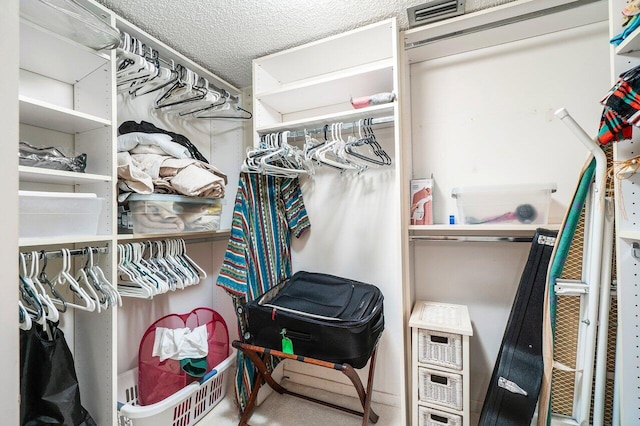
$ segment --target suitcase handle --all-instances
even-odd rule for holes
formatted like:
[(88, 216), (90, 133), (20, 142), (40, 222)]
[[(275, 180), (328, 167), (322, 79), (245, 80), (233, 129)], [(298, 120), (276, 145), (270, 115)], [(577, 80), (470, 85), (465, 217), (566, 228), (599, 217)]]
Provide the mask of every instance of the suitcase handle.
[(303, 341), (311, 341), (311, 336), (309, 333), (297, 332), (287, 328), (286, 332), (286, 336), (292, 339)]

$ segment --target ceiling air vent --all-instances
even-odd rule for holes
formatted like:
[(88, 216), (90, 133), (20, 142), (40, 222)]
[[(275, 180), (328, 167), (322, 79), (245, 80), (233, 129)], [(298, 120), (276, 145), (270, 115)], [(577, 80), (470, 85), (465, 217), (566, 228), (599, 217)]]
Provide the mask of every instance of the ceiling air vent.
[(440, 20), (463, 14), (465, 7), (465, 0), (430, 0), (423, 4), (417, 6), (411, 7), (407, 9), (408, 18), (410, 27), (413, 27)]

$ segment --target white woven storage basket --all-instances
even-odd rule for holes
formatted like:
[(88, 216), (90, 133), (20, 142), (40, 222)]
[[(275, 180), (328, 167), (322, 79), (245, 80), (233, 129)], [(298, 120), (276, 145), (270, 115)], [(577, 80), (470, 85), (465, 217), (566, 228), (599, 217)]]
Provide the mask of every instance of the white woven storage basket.
[(418, 356), (419, 362), (433, 364), (453, 369), (462, 370), (462, 336), (458, 334), (440, 332), (427, 329), (420, 329), (418, 333)]
[(134, 368), (118, 376), (118, 426), (188, 426), (193, 425), (203, 417), (224, 398), (232, 372), (228, 371), (235, 358), (235, 350), (226, 359), (215, 368), (216, 373), (205, 379), (203, 383), (195, 382), (188, 385), (179, 391), (167, 398), (154, 404), (143, 406), (138, 406), (138, 369)]
[(463, 380), (461, 375), (453, 373), (447, 373), (438, 371), (434, 371), (424, 368), (418, 368), (419, 380), (419, 399), (428, 402), (452, 408), (458, 410), (462, 410), (463, 406)]
[(432, 409), (427, 407), (419, 406), (419, 426), (462, 426), (462, 418), (461, 416)]

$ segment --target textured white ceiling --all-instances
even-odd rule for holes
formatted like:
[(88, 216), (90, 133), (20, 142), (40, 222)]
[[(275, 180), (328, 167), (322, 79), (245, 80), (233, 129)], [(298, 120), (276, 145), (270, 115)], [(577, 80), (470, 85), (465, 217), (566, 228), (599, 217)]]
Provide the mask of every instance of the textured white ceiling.
[[(212, 0), (96, 0), (127, 20), (239, 88), (251, 86), (251, 60), (258, 57), (395, 16), (401, 29), (408, 28), (406, 8), (427, 2), (424, 0)], [(467, 13), (514, 0), (466, 0)]]

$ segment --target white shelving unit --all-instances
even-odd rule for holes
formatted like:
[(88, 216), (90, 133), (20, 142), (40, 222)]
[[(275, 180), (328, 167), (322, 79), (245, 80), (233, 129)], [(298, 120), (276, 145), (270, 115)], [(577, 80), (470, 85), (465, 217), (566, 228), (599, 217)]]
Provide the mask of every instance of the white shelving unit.
[[(385, 329), (379, 346), (372, 403), (381, 402), (404, 407), (405, 399), (404, 369), (406, 365), (404, 352), (390, 349), (404, 347), (405, 322), (408, 317), (402, 276), (401, 187), (401, 154), (400, 101), (354, 110), (350, 98), (391, 91), (400, 98), (398, 81), (399, 69), (398, 31), (395, 20), (383, 20), (354, 30), (253, 60), (253, 94), (254, 122), (253, 143), (257, 144), (261, 135), (278, 132), (320, 129), (335, 122), (352, 123), (365, 118), (383, 119), (384, 123), (373, 127), (377, 139), (392, 159), (392, 166), (373, 167), (360, 174), (339, 173), (326, 167), (317, 167), (314, 175), (300, 177), (300, 183), (311, 226), (310, 235), (304, 237), (304, 242), (292, 241), (293, 269), (323, 272), (374, 284), (380, 288), (385, 298)], [(284, 369), (291, 380), (346, 394), (349, 390), (340, 377), (327, 377), (326, 371), (316, 371), (312, 366), (284, 362)], [(303, 138), (291, 138), (288, 142), (302, 148)], [(371, 235), (376, 237), (376, 243), (371, 245)], [(322, 141), (322, 131), (316, 137)]]
[[(637, 279), (640, 272), (640, 263), (633, 245), (640, 243), (640, 206), (638, 192), (640, 181), (640, 175), (636, 173), (627, 179), (615, 180), (616, 208), (615, 222), (617, 271), (617, 282), (616, 286), (618, 317), (617, 353), (615, 367), (616, 388), (620, 391), (614, 401), (614, 420), (616, 416), (615, 410), (619, 410), (618, 425), (639, 424), (640, 420), (640, 345), (638, 305), (640, 301), (640, 284)], [(640, 65), (640, 31), (636, 30), (631, 34), (618, 46), (611, 49), (611, 83), (615, 83), (621, 73)], [(640, 155), (638, 129), (634, 127), (632, 140), (614, 143), (614, 161), (623, 161)], [(609, 20), (611, 36), (619, 34), (622, 30), (622, 16), (621, 11), (627, 3), (623, 0), (609, 0), (610, 15)]]
[[(466, 305), (473, 323), (473, 337), (469, 338), (470, 362), (470, 420), (472, 425), (481, 412), (510, 311), (536, 227), (558, 229), (571, 198), (586, 153), (581, 145), (566, 135), (563, 124), (551, 117), (554, 107), (566, 107), (595, 128), (602, 111), (597, 102), (603, 94), (595, 89), (607, 84), (609, 70), (605, 65), (608, 54), (607, 46), (601, 47), (606, 35), (607, 5), (602, 2), (584, 4), (563, 0), (519, 0), (414, 28), (404, 32), (406, 62), (409, 69), (404, 75), (405, 93), (411, 93), (411, 122), (407, 127), (412, 139), (405, 155), (407, 173), (406, 187), (410, 178), (434, 177), (434, 226), (406, 226), (410, 245), (405, 261), (412, 299)], [(450, 190), (463, 185), (523, 184), (549, 181), (557, 183), (559, 191), (553, 195), (548, 225), (447, 225), (449, 215), (459, 215)], [(511, 84), (520, 88), (517, 97), (496, 95)], [(409, 221), (410, 197), (406, 190), (404, 220)], [(591, 63), (574, 69), (572, 63), (577, 57)], [(575, 74), (586, 68), (591, 71), (582, 82)], [(560, 88), (551, 91), (551, 82), (557, 82)]]
[(409, 321), (411, 332), (411, 372), (413, 380), (411, 395), (412, 425), (421, 426), (436, 424), (462, 425), (466, 426), (470, 424), (469, 394), (470, 366), (469, 338), (473, 333), (467, 306), (423, 301), (417, 301)]
[[(115, 80), (114, 53), (110, 51), (97, 51), (24, 20), (20, 24), (20, 73), (19, 98), (20, 140), (39, 146), (55, 146), (68, 155), (87, 154), (86, 173), (80, 173), (21, 166), (16, 171), (21, 189), (28, 190), (75, 193), (94, 193), (105, 200), (96, 235), (60, 235), (56, 237), (19, 238), (19, 251), (72, 249), (90, 246), (109, 248), (109, 253), (100, 255), (99, 262), (106, 276), (113, 283), (115, 279), (115, 202), (116, 159), (115, 154)], [(116, 405), (114, 400), (116, 345), (115, 337), (116, 309), (110, 309), (97, 313), (70, 309), (60, 315), (60, 325), (64, 332), (73, 355), (83, 404), (99, 424), (114, 425)], [(84, 0), (80, 3), (96, 12), (110, 25), (115, 25), (115, 17), (111, 12), (91, 0)], [(70, 230), (74, 223), (67, 223)]]
[(355, 111), (350, 104), (351, 98), (383, 92), (398, 92), (395, 84), (397, 71), (396, 47), (393, 39), (389, 35), (389, 21), (384, 21), (338, 35), (254, 60), (253, 67), (254, 127), (256, 133), (265, 133), (282, 128), (302, 128), (322, 122), (356, 119), (366, 114), (376, 114), (385, 111), (394, 104), (372, 107), (366, 111)]

